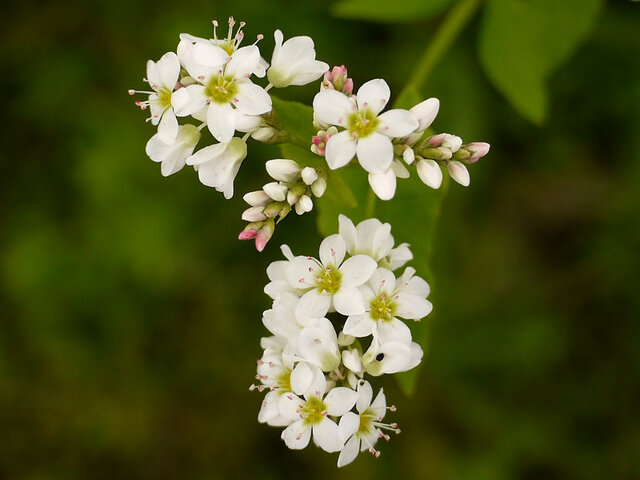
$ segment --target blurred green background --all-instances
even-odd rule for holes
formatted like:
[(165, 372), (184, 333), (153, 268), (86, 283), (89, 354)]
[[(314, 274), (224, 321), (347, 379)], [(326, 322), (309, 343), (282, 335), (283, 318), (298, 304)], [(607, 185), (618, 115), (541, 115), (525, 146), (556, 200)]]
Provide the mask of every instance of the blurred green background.
[[(394, 415), (404, 432), (383, 446), (379, 460), (364, 452), (354, 464), (336, 472), (336, 457), (312, 447), (298, 453), (285, 449), (279, 430), (256, 423), (261, 396), (246, 389), (253, 381), (260, 337), (267, 333), (259, 320), (270, 301), (262, 292), (267, 264), (280, 257), (278, 244), (288, 242), (296, 252), (313, 253), (319, 243), (314, 214), (285, 220), (262, 255), (236, 238), (244, 205), (239, 194), (230, 201), (200, 184), (191, 169), (165, 179), (143, 151), (152, 130), (126, 90), (144, 87), (145, 63), (176, 47), (179, 32), (209, 37), (211, 18), (225, 24), (228, 15), (247, 21), (247, 40), (263, 32), (262, 53), (269, 60), (275, 31), (314, 37), (318, 57), (333, 65), (346, 64), (356, 84), (383, 76), (398, 93), (444, 15), (400, 26), (337, 18), (330, 13), (331, 2), (233, 1), (138, 2), (65, 0), (13, 4), (5, 8), (1, 48), (4, 92), (0, 221), (0, 479), (53, 479), (382, 478), (492, 480), (496, 479), (640, 479), (640, 300), (637, 277), (640, 266), (640, 4), (624, 1), (608, 2), (579, 49), (549, 78), (550, 107), (545, 125), (536, 126), (521, 117), (490, 83), (477, 60), (480, 9), (430, 76), (421, 93), (441, 99), (441, 111), (434, 128), (492, 144), (491, 153), (471, 169), (472, 186), (450, 186), (433, 248), (433, 297), (429, 347), (416, 395), (406, 399), (391, 378), (384, 383), (388, 399), (400, 407)], [(236, 192), (247, 192), (267, 182), (263, 161), (279, 156), (275, 147), (253, 144), (236, 182)], [(285, 89), (283, 97), (310, 101), (317, 85)]]

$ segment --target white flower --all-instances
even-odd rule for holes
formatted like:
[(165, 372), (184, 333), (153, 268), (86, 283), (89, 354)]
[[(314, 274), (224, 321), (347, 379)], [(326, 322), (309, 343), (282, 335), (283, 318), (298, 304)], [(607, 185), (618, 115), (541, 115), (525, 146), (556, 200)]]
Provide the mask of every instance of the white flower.
[[(391, 374), (406, 371), (416, 366), (415, 357), (421, 358), (421, 350), (418, 344), (414, 342), (410, 344), (400, 341), (391, 341), (383, 342), (379, 339), (374, 337), (369, 348), (362, 357), (362, 363), (365, 371), (372, 376), (379, 376), (383, 374)], [(420, 353), (419, 357), (417, 356), (418, 349)]]
[(286, 259), (272, 262), (267, 268), (266, 272), (270, 281), (264, 288), (264, 292), (270, 297), (275, 300), (281, 293), (293, 293), (299, 297), (303, 295), (307, 288), (302, 288), (298, 285), (292, 286), (287, 279), (286, 273), (289, 267), (290, 263), (295, 258), (290, 248), (286, 245), (282, 245), (281, 250)]
[(374, 273), (368, 283), (359, 288), (365, 303), (366, 313), (349, 316), (343, 328), (344, 333), (356, 337), (365, 337), (371, 335), (385, 341), (399, 341), (407, 344), (411, 344), (411, 333), (408, 327), (396, 317), (415, 320), (419, 320), (429, 314), (432, 309), (432, 305), (426, 298), (430, 290), (428, 285), (421, 277), (413, 276), (415, 269), (407, 268), (404, 274), (397, 280), (392, 272), (384, 268), (379, 268)]
[(327, 452), (333, 452), (340, 451), (344, 444), (337, 425), (329, 416), (340, 417), (349, 411), (357, 401), (358, 396), (357, 392), (345, 387), (332, 388), (325, 396), (326, 384), (324, 377), (320, 379), (314, 379), (310, 387), (305, 390), (303, 399), (292, 393), (283, 395), (278, 403), (279, 413), (284, 419), (296, 420), (283, 431), (281, 437), (290, 449), (302, 449), (307, 446), (313, 433), (313, 442)]
[(377, 219), (373, 218), (362, 221), (356, 227), (349, 218), (341, 214), (339, 217), (339, 233), (345, 242), (347, 252), (351, 255), (363, 254), (369, 256), (377, 261), (388, 255), (393, 247), (394, 241), (391, 231), (391, 225), (387, 223), (384, 224)]
[(416, 105), (409, 110), (418, 121), (419, 125), (416, 131), (422, 133), (430, 126), (435, 119), (438, 113), (440, 103), (438, 99), (432, 97)]
[(320, 261), (311, 257), (298, 256), (291, 261), (286, 272), (286, 276), (291, 286), (308, 289), (301, 299), (320, 303), (326, 308), (325, 313), (333, 305), (336, 311), (345, 315), (364, 313), (364, 305), (358, 287), (367, 281), (373, 273), (376, 267), (376, 262), (370, 257), (366, 255), (355, 255), (343, 262), (346, 252), (345, 243), (340, 235), (334, 234), (324, 239), (320, 246)]
[(260, 59), (259, 49), (254, 45), (239, 48), (231, 56), (221, 47), (208, 43), (192, 43), (187, 40), (182, 40), (178, 49), (186, 69), (198, 83), (180, 89), (173, 94), (173, 105), (178, 116), (188, 116), (206, 109), (206, 122), (211, 133), (221, 143), (229, 142), (233, 136), (236, 129), (237, 120), (234, 108), (246, 115), (261, 115), (271, 110), (271, 98), (263, 88), (252, 83), (249, 77), (256, 67)]
[(286, 159), (273, 159), (266, 162), (265, 165), (267, 172), (273, 179), (283, 182), (292, 182), (297, 178), (301, 170), (300, 166), (294, 160)]
[(391, 139), (408, 135), (418, 127), (418, 122), (409, 111), (398, 109), (390, 110), (380, 115), (390, 97), (390, 89), (383, 79), (374, 79), (361, 86), (356, 95), (356, 101), (335, 90), (322, 90), (315, 97), (313, 102), (314, 114), (321, 124), (339, 126), (346, 129), (332, 136), (327, 140), (325, 156), (330, 169), (336, 169), (345, 166), (356, 155), (361, 166), (370, 173), (383, 172), (389, 169), (394, 157)]
[(315, 60), (316, 53), (315, 53), (313, 40), (307, 36), (300, 36), (292, 38), (283, 43), (283, 33), (279, 30), (274, 31), (275, 42), (275, 46), (272, 57), (271, 66), (267, 72), (267, 76), (270, 83), (279, 88), (294, 85), (305, 85), (320, 78), (329, 68), (327, 63)]
[(199, 179), (203, 184), (214, 188), (223, 193), (225, 198), (228, 199), (232, 197), (234, 188), (233, 183), (242, 162), (247, 154), (247, 148), (246, 143), (241, 139), (237, 137), (231, 139), (228, 143), (220, 143), (203, 148), (188, 158), (186, 163), (193, 166), (198, 172)]
[[(161, 57), (157, 63), (150, 60), (147, 63), (147, 80), (153, 91), (145, 105), (149, 105), (151, 112), (151, 123), (158, 126), (158, 133), (161, 139), (166, 143), (171, 143), (176, 137), (178, 133), (178, 124), (176, 116), (172, 107), (172, 96), (177, 83), (180, 70), (180, 63), (177, 55), (172, 52), (168, 52)], [(142, 101), (138, 104), (142, 105)]]
[(165, 177), (177, 172), (183, 168), (186, 160), (192, 153), (200, 138), (200, 133), (196, 127), (188, 124), (179, 127), (177, 135), (173, 138), (171, 142), (166, 142), (158, 131), (146, 144), (146, 153), (153, 161), (161, 163), (161, 173)]
[(387, 410), (386, 399), (382, 388), (372, 403), (373, 390), (368, 381), (360, 380), (358, 386), (358, 398), (356, 404), (357, 414), (350, 412), (343, 415), (339, 423), (339, 430), (342, 437), (346, 442), (338, 458), (337, 466), (342, 467), (352, 462), (357, 456), (360, 451), (367, 450), (377, 457), (381, 453), (373, 448), (380, 437), (389, 440), (389, 436), (385, 434), (383, 430), (393, 431), (395, 433), (400, 433), (396, 423), (388, 424), (382, 422)]
[(323, 371), (328, 372), (335, 370), (339, 367), (341, 358), (336, 332), (331, 322), (325, 318), (321, 318), (316, 321), (314, 325), (303, 328), (295, 342), (296, 357), (318, 367)]

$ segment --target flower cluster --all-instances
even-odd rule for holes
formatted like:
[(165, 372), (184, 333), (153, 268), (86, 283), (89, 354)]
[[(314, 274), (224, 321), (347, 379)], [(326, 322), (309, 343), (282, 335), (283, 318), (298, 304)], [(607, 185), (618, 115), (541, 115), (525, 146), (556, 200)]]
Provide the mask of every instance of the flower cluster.
[[(475, 142), (464, 145), (459, 137), (447, 134), (426, 135), (438, 112), (439, 100), (430, 98), (408, 110), (394, 109), (384, 111), (391, 97), (389, 86), (383, 79), (369, 80), (354, 93), (354, 83), (343, 64), (330, 70), (328, 64), (317, 60), (313, 40), (305, 35), (285, 40), (281, 30), (274, 31), (275, 45), (270, 64), (263, 59), (257, 44), (262, 34), (253, 45), (242, 46), (244, 21), (237, 24), (231, 16), (227, 36), (219, 38), (217, 32), (218, 23), (214, 21), (214, 38), (208, 39), (182, 34), (176, 52), (167, 52), (157, 62), (147, 61), (147, 81), (150, 91), (128, 91), (148, 95), (148, 100), (135, 102), (138, 106), (151, 112), (149, 119), (158, 129), (146, 145), (146, 153), (154, 161), (160, 163), (162, 175), (169, 176), (179, 171), (186, 165), (193, 166), (201, 183), (222, 193), (226, 199), (233, 197), (235, 178), (248, 153), (247, 142), (249, 137), (264, 143), (281, 143), (290, 140), (291, 135), (279, 125), (269, 89), (305, 85), (322, 77), (319, 91), (313, 100), (313, 123), (318, 133), (309, 139), (311, 151), (325, 159), (327, 166), (300, 164), (294, 159), (275, 159), (267, 163), (267, 171), (274, 181), (264, 185), (262, 190), (244, 195), (250, 206), (241, 217), (249, 223), (239, 235), (240, 240), (255, 239), (256, 248), (261, 251), (272, 236), (276, 225), (293, 207), (299, 215), (312, 210), (313, 198), (322, 196), (331, 180), (330, 171), (346, 166), (354, 159), (368, 174), (369, 184), (377, 196), (385, 201), (394, 197), (397, 179), (410, 177), (409, 166), (415, 166), (419, 178), (431, 188), (440, 188), (443, 167), (457, 183), (467, 186), (470, 181), (466, 165), (473, 163), (489, 151), (488, 143)], [(196, 151), (205, 127), (211, 136), (212, 142)], [(264, 88), (252, 80), (266, 77), (269, 82)]]
[(474, 163), (489, 151), (489, 144), (480, 142), (463, 145), (460, 138), (445, 133), (422, 139), (437, 115), (440, 102), (435, 98), (429, 98), (409, 110), (393, 109), (382, 112), (388, 104), (391, 94), (388, 84), (382, 79), (369, 80), (353, 94), (353, 81), (347, 78), (347, 71), (343, 66), (326, 73), (319, 92), (314, 99), (314, 124), (319, 130), (312, 142), (311, 151), (325, 157), (329, 167), (335, 170), (348, 164), (355, 158), (362, 168), (367, 171), (370, 186), (381, 200), (390, 200), (395, 196), (396, 178), (408, 178), (410, 173), (406, 166), (416, 163), (416, 169), (420, 178), (426, 185), (438, 189), (442, 181), (442, 173), (440, 166), (446, 167), (451, 177), (463, 186), (468, 186), (470, 182), (468, 171), (462, 163)]
[(264, 290), (273, 300), (272, 307), (263, 313), (263, 323), (272, 335), (262, 339), (263, 356), (258, 362), (257, 379), (261, 382), (250, 389), (268, 390), (258, 416), (260, 422), (284, 428), (282, 438), (290, 449), (306, 448), (310, 440), (327, 452), (339, 452), (338, 467), (350, 463), (362, 449), (379, 456), (374, 444), (380, 438), (390, 439), (384, 430), (399, 432), (396, 425), (383, 422), (387, 407), (382, 388), (373, 400), (373, 388), (365, 376), (375, 377), (409, 370), (420, 363), (423, 350), (412, 339), (411, 331), (402, 319), (418, 321), (430, 313), (432, 306), (427, 299), (430, 286), (408, 266), (397, 278), (395, 272), (413, 258), (407, 243), (395, 247), (390, 225), (375, 219), (368, 219), (356, 225), (342, 214), (339, 218), (339, 232), (324, 239), (319, 247), (319, 257), (295, 256), (286, 245), (281, 248), (286, 259), (271, 263), (266, 271), (270, 281)]

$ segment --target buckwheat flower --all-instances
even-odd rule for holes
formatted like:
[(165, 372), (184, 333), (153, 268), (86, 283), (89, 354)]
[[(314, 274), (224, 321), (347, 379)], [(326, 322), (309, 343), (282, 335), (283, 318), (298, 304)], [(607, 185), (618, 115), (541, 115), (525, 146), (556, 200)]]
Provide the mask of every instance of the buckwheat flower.
[(304, 393), (302, 399), (293, 393), (282, 395), (278, 405), (280, 416), (295, 421), (283, 431), (281, 437), (290, 449), (302, 449), (306, 447), (312, 437), (315, 444), (327, 452), (336, 452), (342, 450), (344, 443), (337, 425), (329, 416), (340, 417), (352, 409), (358, 398), (357, 391), (344, 387), (338, 387), (331, 389), (325, 396), (326, 384), (324, 378), (319, 381), (314, 380), (312, 384)]
[(267, 72), (267, 76), (270, 83), (275, 87), (280, 88), (292, 85), (305, 85), (320, 78), (329, 68), (329, 65), (315, 59), (316, 55), (313, 40), (307, 36), (299, 36), (291, 38), (283, 43), (283, 33), (279, 30), (274, 31), (275, 45), (272, 58), (271, 65)]
[(307, 327), (301, 330), (295, 342), (296, 357), (318, 367), (323, 371), (328, 372), (335, 370), (339, 367), (341, 359), (341, 355), (335, 330), (331, 322), (327, 318), (322, 318), (317, 320), (315, 325)]
[[(281, 245), (281, 251), (287, 260), (278, 260), (271, 263), (267, 268), (266, 272), (270, 281), (264, 288), (264, 292), (270, 297), (275, 300), (281, 293), (293, 293), (300, 298), (306, 292), (307, 288), (302, 288), (298, 285), (291, 285), (287, 278), (286, 273), (289, 267), (290, 263), (295, 257), (290, 248), (286, 245)], [(327, 313), (323, 312), (322, 316)]]
[(291, 261), (285, 274), (291, 286), (308, 289), (302, 298), (308, 298), (325, 306), (327, 312), (333, 306), (335, 310), (344, 315), (349, 315), (364, 312), (364, 305), (358, 287), (367, 281), (376, 269), (376, 261), (367, 255), (355, 255), (345, 260), (346, 248), (345, 243), (340, 235), (334, 234), (324, 239), (320, 246), (320, 261), (311, 257), (298, 256)]
[[(213, 28), (214, 38), (210, 39), (203, 38), (184, 33), (179, 35), (181, 40), (186, 40), (191, 43), (209, 43), (220, 47), (230, 55), (239, 49), (244, 37), (243, 27), (247, 24), (243, 21), (239, 22), (239, 27), (234, 34), (234, 28), (236, 24), (234, 17), (229, 17), (228, 23), (229, 27), (227, 36), (219, 38), (217, 33), (218, 21), (213, 19)], [(252, 73), (261, 78), (265, 76), (268, 63), (262, 58)], [(257, 39), (261, 40), (264, 36), (258, 35)]]
[(372, 258), (377, 262), (389, 254), (393, 248), (394, 240), (391, 234), (391, 225), (387, 223), (383, 223), (377, 219), (373, 218), (362, 221), (356, 227), (349, 218), (341, 214), (339, 216), (339, 233), (345, 242), (346, 250), (350, 255), (364, 254)]
[(352, 94), (353, 88), (353, 80), (348, 77), (347, 68), (343, 65), (339, 66), (334, 66), (332, 70), (325, 73), (321, 85), (321, 89), (330, 89), (339, 91), (348, 96)]
[(352, 462), (357, 456), (360, 451), (367, 450), (377, 457), (381, 454), (374, 447), (379, 438), (383, 438), (388, 441), (390, 437), (382, 431), (391, 431), (399, 435), (400, 431), (395, 423), (388, 424), (382, 422), (387, 410), (386, 399), (382, 388), (372, 403), (373, 390), (369, 382), (361, 379), (358, 383), (356, 409), (358, 413), (348, 412), (340, 418), (339, 429), (342, 437), (346, 442), (338, 458), (337, 466), (342, 467)]
[(436, 161), (431, 159), (423, 159), (421, 158), (416, 165), (417, 172), (420, 179), (424, 184), (434, 189), (438, 189), (442, 182), (442, 170)]
[(373, 334), (385, 341), (399, 341), (407, 344), (411, 344), (411, 333), (409, 329), (398, 317), (406, 319), (420, 320), (431, 312), (433, 306), (426, 298), (429, 292), (429, 286), (422, 278), (414, 276), (415, 270), (411, 268), (406, 269), (405, 273), (397, 280), (392, 272), (384, 268), (378, 268), (367, 283), (359, 288), (365, 304), (366, 313), (349, 316), (343, 328), (343, 333), (357, 337), (365, 337)]
[(206, 123), (213, 136), (221, 143), (228, 143), (234, 135), (237, 120), (234, 108), (246, 115), (261, 115), (271, 110), (271, 98), (263, 88), (252, 83), (249, 78), (260, 59), (259, 49), (254, 45), (239, 48), (230, 56), (221, 47), (208, 43), (191, 43), (183, 39), (177, 51), (183, 52), (183, 63), (188, 72), (198, 83), (180, 89), (173, 94), (173, 105), (177, 116), (188, 116), (206, 109)]
[(391, 165), (394, 156), (391, 138), (407, 136), (418, 127), (418, 122), (412, 114), (406, 110), (394, 109), (381, 114), (390, 97), (390, 89), (383, 79), (373, 79), (361, 86), (357, 93), (355, 102), (344, 94), (335, 90), (321, 90), (315, 97), (313, 102), (314, 114), (321, 124), (338, 126), (346, 129), (330, 137), (326, 145), (325, 157), (330, 168), (335, 169), (345, 166), (356, 155), (362, 168), (371, 173), (386, 171)]
[(247, 154), (247, 148), (246, 143), (241, 139), (237, 137), (231, 139), (228, 143), (220, 143), (205, 147), (186, 159), (186, 164), (194, 166), (198, 174), (200, 180), (204, 185), (212, 187), (223, 193), (226, 199), (232, 198), (234, 189), (233, 183), (242, 162)]
[(161, 57), (156, 63), (150, 60), (147, 63), (147, 76), (146, 80), (149, 84), (152, 90), (151, 92), (146, 92), (130, 90), (129, 94), (140, 93), (149, 93), (148, 100), (144, 102), (138, 101), (135, 103), (142, 108), (149, 107), (151, 112), (151, 122), (154, 126), (158, 126), (158, 133), (161, 139), (166, 143), (172, 143), (178, 133), (178, 122), (172, 106), (172, 96), (177, 83), (180, 70), (180, 62), (177, 55), (172, 52), (168, 52)]
[(406, 143), (409, 145), (413, 144), (419, 140), (425, 130), (431, 126), (438, 113), (440, 103), (438, 99), (432, 97), (416, 105), (409, 110), (415, 117), (419, 124), (416, 130), (409, 137)]
[(200, 132), (195, 126), (188, 124), (179, 127), (176, 137), (173, 138), (171, 142), (166, 142), (158, 132), (147, 142), (145, 150), (147, 154), (153, 161), (161, 163), (161, 173), (165, 177), (177, 172), (183, 168), (186, 160), (192, 153), (200, 138)]
[(265, 167), (269, 175), (275, 180), (283, 182), (291, 182), (295, 180), (301, 172), (301, 168), (295, 161), (288, 159), (273, 159), (265, 162)]
[(379, 376), (383, 374), (391, 374), (406, 371), (414, 367), (415, 349), (420, 349), (419, 345), (414, 342), (410, 344), (400, 341), (389, 341), (383, 342), (378, 338), (374, 337), (369, 347), (362, 357), (362, 362), (364, 370), (369, 374), (373, 376)]

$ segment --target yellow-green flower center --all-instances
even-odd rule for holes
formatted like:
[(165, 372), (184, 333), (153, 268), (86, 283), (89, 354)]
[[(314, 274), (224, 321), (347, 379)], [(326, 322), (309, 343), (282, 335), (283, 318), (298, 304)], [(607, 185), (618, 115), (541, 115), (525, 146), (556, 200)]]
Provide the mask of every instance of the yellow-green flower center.
[(212, 77), (205, 89), (205, 95), (214, 102), (221, 104), (223, 104), (231, 102), (238, 92), (237, 84), (232, 76), (226, 76), (218, 75)]
[(157, 93), (157, 100), (160, 105), (163, 109), (165, 109), (171, 106), (171, 100), (172, 92), (166, 89), (160, 89)]
[(236, 50), (233, 42), (228, 40), (224, 42), (217, 45), (222, 48), (228, 55), (232, 56), (235, 52)]
[(330, 265), (324, 269), (319, 272), (317, 279), (317, 287), (321, 292), (325, 291), (330, 294), (334, 294), (339, 290), (341, 285), (342, 274), (335, 265)]
[(290, 382), (291, 370), (287, 368), (283, 372), (278, 375), (276, 379), (278, 387), (277, 387), (281, 393), (290, 392), (292, 391)]
[(360, 414), (360, 422), (359, 427), (357, 433), (358, 436), (370, 433), (373, 427), (373, 421), (375, 416), (374, 412), (370, 409), (366, 409), (363, 413)]
[(396, 311), (396, 305), (392, 297), (385, 292), (382, 292), (370, 302), (370, 315), (373, 320), (391, 321)]
[(380, 122), (376, 115), (368, 108), (359, 110), (348, 117), (347, 125), (349, 132), (353, 137), (360, 138), (366, 137), (375, 131)]
[(326, 406), (319, 397), (312, 397), (306, 401), (300, 411), (304, 418), (303, 424), (308, 425), (314, 425), (319, 423), (323, 420), (324, 416), (323, 414), (326, 410)]

